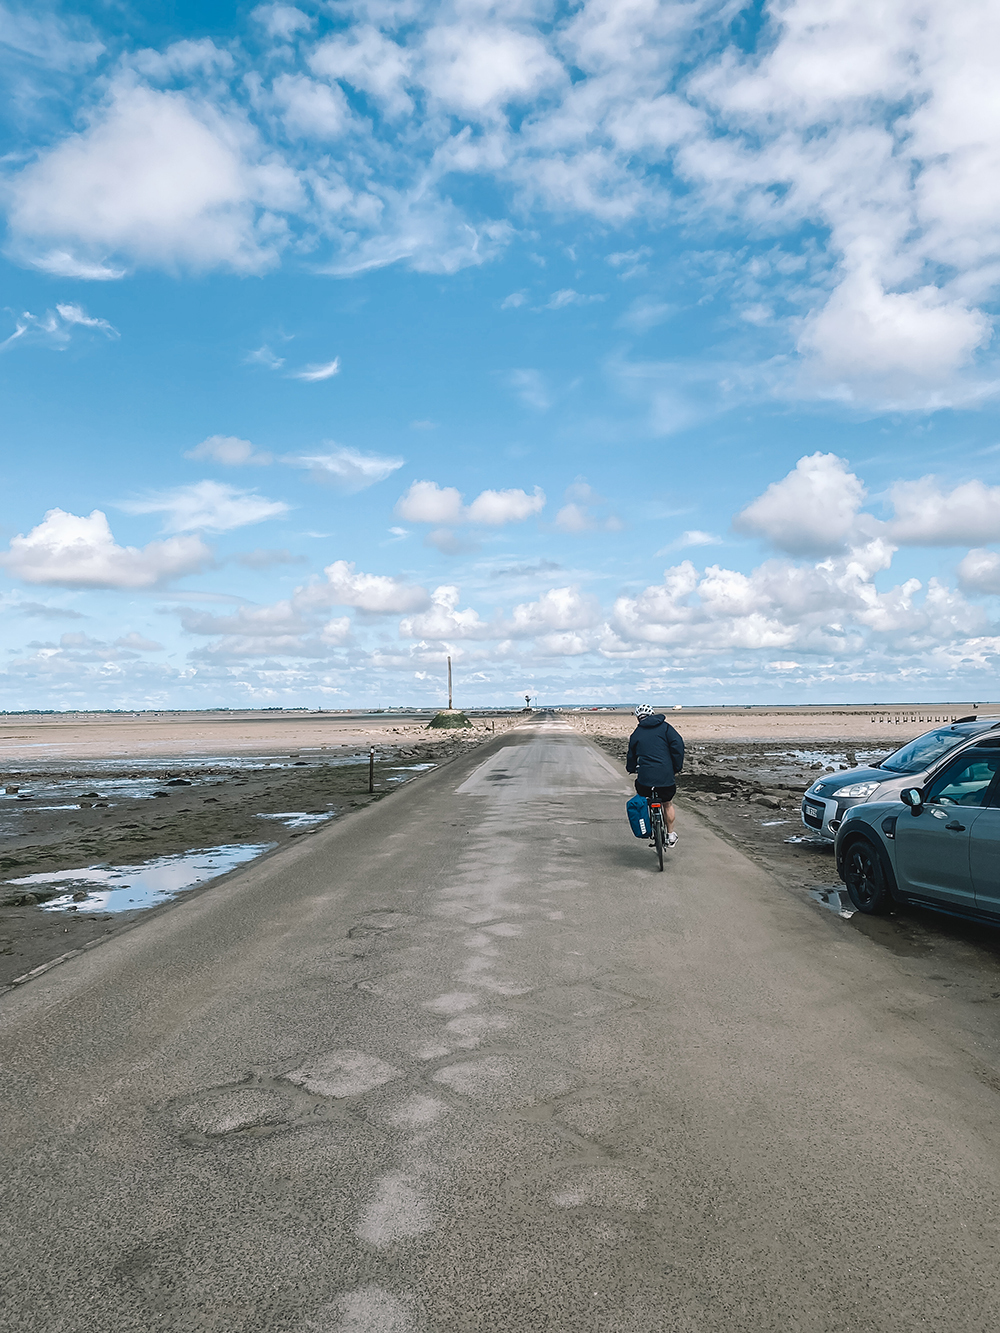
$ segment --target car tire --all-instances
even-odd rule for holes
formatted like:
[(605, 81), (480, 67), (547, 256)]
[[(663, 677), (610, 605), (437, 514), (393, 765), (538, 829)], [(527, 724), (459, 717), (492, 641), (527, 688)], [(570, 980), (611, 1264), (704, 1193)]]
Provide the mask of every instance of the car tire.
[(887, 874), (879, 851), (864, 838), (856, 838), (846, 848), (843, 858), (843, 877), (850, 899), (858, 911), (864, 914), (875, 915), (887, 913), (893, 905)]

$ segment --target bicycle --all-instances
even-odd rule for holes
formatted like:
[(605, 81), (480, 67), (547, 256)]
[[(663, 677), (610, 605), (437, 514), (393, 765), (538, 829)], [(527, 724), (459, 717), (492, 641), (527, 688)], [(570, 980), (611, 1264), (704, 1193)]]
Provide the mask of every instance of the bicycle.
[(649, 800), (650, 820), (653, 843), (656, 849), (659, 871), (663, 872), (664, 864), (663, 852), (666, 839), (666, 831), (662, 805), (654, 788)]

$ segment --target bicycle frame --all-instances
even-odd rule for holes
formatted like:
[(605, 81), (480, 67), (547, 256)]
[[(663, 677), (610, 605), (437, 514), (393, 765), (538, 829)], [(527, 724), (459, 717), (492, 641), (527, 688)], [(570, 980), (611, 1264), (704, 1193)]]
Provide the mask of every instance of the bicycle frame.
[(666, 830), (662, 803), (653, 796), (649, 801), (651, 832), (657, 854), (659, 870), (663, 871), (663, 852), (666, 839)]

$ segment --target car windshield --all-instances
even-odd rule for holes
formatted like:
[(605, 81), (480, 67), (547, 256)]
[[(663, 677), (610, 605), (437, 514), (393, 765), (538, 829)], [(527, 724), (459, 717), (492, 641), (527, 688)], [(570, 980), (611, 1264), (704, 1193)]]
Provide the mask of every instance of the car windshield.
[(948, 728), (929, 732), (915, 739), (891, 754), (878, 765), (881, 769), (907, 774), (919, 772), (928, 768), (939, 758), (968, 737)]

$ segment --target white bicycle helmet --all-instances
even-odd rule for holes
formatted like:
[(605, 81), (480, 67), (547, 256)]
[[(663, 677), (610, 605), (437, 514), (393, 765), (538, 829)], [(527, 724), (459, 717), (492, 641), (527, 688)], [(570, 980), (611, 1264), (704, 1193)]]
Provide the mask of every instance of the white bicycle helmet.
[(634, 713), (637, 718), (645, 716), (649, 716), (653, 715), (654, 711), (653, 707), (647, 703), (641, 703), (634, 708)]

